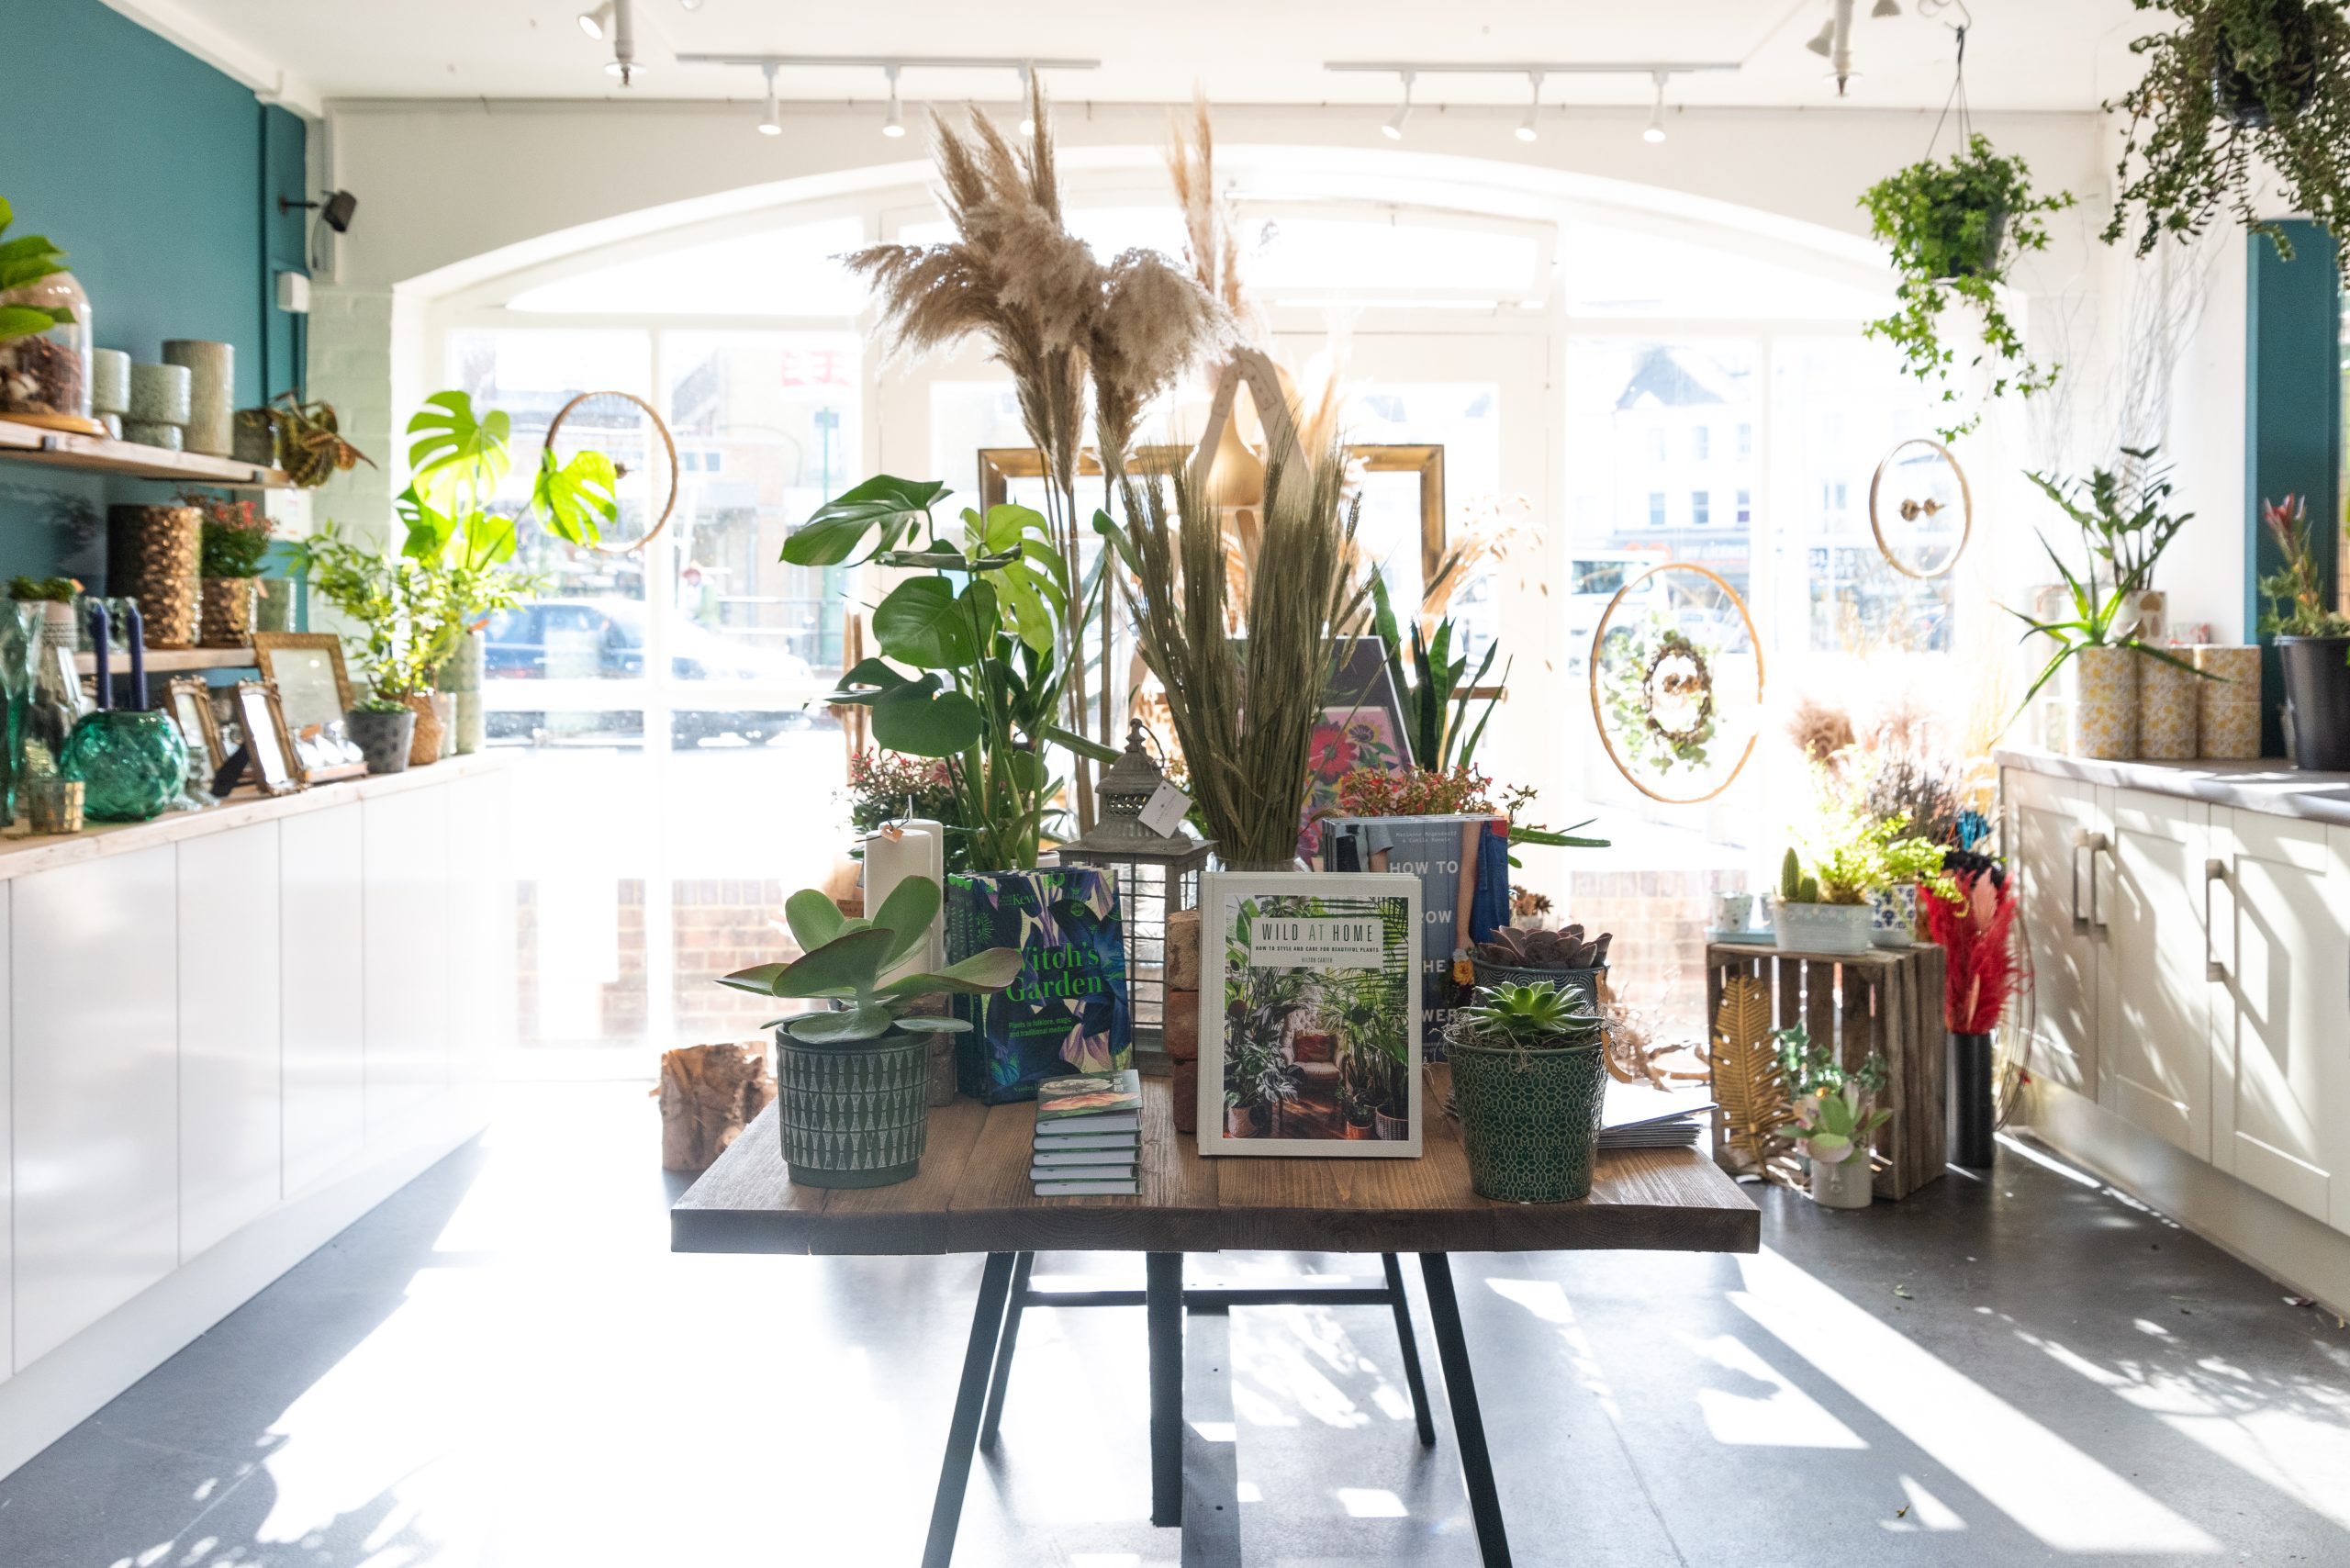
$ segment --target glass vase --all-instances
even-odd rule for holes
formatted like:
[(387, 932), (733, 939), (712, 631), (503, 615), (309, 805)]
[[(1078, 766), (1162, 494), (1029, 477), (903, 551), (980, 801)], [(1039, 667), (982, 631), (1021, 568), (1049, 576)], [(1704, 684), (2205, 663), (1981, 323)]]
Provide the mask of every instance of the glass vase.
[(187, 748), (175, 723), (164, 712), (104, 710), (85, 714), (68, 739), (59, 766), (62, 777), (84, 782), (84, 815), (92, 821), (125, 823), (148, 821), (161, 814), (182, 793), (188, 765)]
[(41, 604), (9, 600), (0, 603), (0, 826), (13, 825), (17, 817), (20, 792), (26, 778), (26, 745), (46, 617)]
[(70, 273), (58, 273), (0, 294), (0, 303), (40, 308), (59, 314), (61, 319), (44, 331), (0, 342), (0, 415), (22, 423), (82, 433), (97, 433), (104, 429), (92, 416), (93, 346), (90, 307), (86, 295)]

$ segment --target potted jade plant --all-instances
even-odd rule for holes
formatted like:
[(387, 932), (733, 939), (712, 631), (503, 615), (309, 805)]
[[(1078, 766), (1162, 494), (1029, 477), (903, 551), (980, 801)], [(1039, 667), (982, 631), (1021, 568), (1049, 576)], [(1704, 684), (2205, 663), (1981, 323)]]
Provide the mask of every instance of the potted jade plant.
[(934, 1036), (968, 1029), (962, 1020), (924, 1014), (941, 995), (1001, 993), (1020, 974), (1021, 956), (1015, 948), (990, 947), (936, 971), (884, 981), (884, 974), (927, 941), (942, 901), (938, 884), (915, 877), (901, 882), (868, 919), (846, 917), (822, 890), (802, 890), (786, 902), (786, 919), (802, 955), (790, 962), (759, 965), (724, 976), (720, 983), (757, 995), (828, 1003), (827, 1009), (775, 1020), (778, 1123), (789, 1177), (794, 1184), (831, 1188), (878, 1188), (915, 1175), (925, 1144), (930, 1058)]
[(251, 500), (229, 498), (204, 492), (182, 492), (176, 498), (183, 505), (196, 507), (202, 515), (199, 549), (201, 603), (198, 645), (207, 648), (240, 648), (251, 645), (262, 563), (269, 548), (274, 524)]
[[(1995, 398), (2011, 389), (2027, 398), (2053, 385), (2059, 366), (2038, 367), (2025, 355), (2020, 336), (2006, 315), (1998, 293), (2020, 252), (2044, 249), (2049, 240), (2040, 216), (2073, 206), (2072, 195), (2035, 196), (2022, 158), (1996, 154), (1986, 137), (1971, 133), (1962, 150), (1942, 162), (1929, 157), (1880, 180), (1859, 199), (1870, 214), (1874, 237), (1888, 244), (1900, 281), (1895, 292), (1899, 306), (1891, 315), (1865, 324), (1863, 333), (1886, 340), (1903, 352), (1908, 370), (1921, 381), (1940, 382), (1942, 402), (1956, 403), (1962, 394), (1949, 380), (1960, 352), (1943, 341), (1944, 312), (1962, 300), (1977, 312), (1982, 350), (1969, 360), (1975, 366), (1992, 361), (1988, 394)], [(1939, 430), (1951, 442), (1976, 428), (1980, 410)]]
[(1829, 1045), (1812, 1041), (1807, 1031), (1799, 1027), (1777, 1031), (1781, 1073), (1789, 1092), (1795, 1121), (1787, 1132), (1809, 1164), (1811, 1195), (1823, 1206), (1852, 1209), (1869, 1206), (1874, 1193), (1869, 1137), (1892, 1117), (1890, 1110), (1874, 1105), (1887, 1081), (1887, 1067), (1881, 1054), (1874, 1053), (1849, 1072), (1838, 1064)]
[(2350, 620), (2330, 605), (2313, 554), (2305, 502), (2289, 494), (2282, 502), (2264, 504), (2262, 517), (2282, 556), (2279, 569), (2260, 578), (2260, 588), (2271, 606), (2260, 619), (2259, 631), (2273, 637), (2280, 656), (2285, 686), (2284, 722), (2288, 756), (2298, 768), (2331, 771), (2350, 770)]
[(1530, 985), (1503, 984), (1479, 990), (1471, 1003), (1456, 1011), (1446, 1033), (1453, 1094), (1473, 1190), (1484, 1197), (1503, 1202), (1551, 1203), (1579, 1200), (1590, 1193), (1606, 1074), (1600, 1016), (1581, 996), (1545, 980)]
[[(2127, 140), (2116, 174), (2119, 195), (2102, 238), (2110, 244), (2133, 235), (2136, 254), (2149, 254), (2165, 236), (2201, 234), (2224, 205), (2249, 231), (2268, 235), (2282, 258), (2293, 252), (2282, 227), (2261, 219), (2262, 210), (2305, 214), (2340, 241), (2350, 236), (2350, 20), (2334, 0), (2137, 0), (2138, 8), (2165, 12), (2178, 19), (2175, 29), (2137, 39), (2131, 47), (2146, 63), (2139, 84), (2106, 107), (2130, 115)], [(2336, 244), (2336, 262), (2350, 276), (2350, 244)], [(2261, 176), (2273, 169), (2278, 187), (2270, 195)]]

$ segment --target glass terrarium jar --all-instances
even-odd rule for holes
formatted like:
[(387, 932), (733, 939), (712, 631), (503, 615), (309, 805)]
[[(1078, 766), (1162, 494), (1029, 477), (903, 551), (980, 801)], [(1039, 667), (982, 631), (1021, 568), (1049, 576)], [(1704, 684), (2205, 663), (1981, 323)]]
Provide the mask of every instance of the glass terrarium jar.
[(24, 305), (62, 314), (46, 331), (0, 342), (0, 419), (93, 434), (104, 429), (92, 418), (93, 341), (88, 297), (70, 273), (58, 273), (0, 295), (0, 304)]

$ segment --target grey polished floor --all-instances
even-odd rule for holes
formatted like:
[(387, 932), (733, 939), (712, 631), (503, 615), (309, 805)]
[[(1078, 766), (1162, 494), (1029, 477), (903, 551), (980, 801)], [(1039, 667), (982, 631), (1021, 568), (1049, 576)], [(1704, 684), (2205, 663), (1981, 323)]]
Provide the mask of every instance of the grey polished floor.
[[(636, 1088), (586, 1086), (514, 1092), (489, 1136), (440, 1165), (0, 1486), (0, 1563), (8, 1568), (604, 1568), (912, 1564), (918, 1553), (978, 1260), (861, 1261), (670, 1257), (655, 1113)], [(1905, 1204), (1840, 1215), (1771, 1192), (1761, 1257), (1499, 1255), (1459, 1260), (1461, 1299), (1518, 1562), (1529, 1564), (1895, 1564), (2350, 1562), (2350, 1332), (2159, 1217), (2013, 1145), (1987, 1182), (1953, 1175)], [(1476, 1556), (1448, 1433), (1432, 1454), (1416, 1446), (1387, 1314), (1378, 1307), (1242, 1310), (1229, 1323), (1230, 1386), (1194, 1406), (1205, 1439), (1235, 1442), (1240, 1537), (1251, 1564), (1473, 1564)], [(1104, 1568), (1182, 1562), (1176, 1534), (1147, 1527), (1140, 1313), (1099, 1310), (1031, 1315), (999, 1453), (975, 1473), (960, 1562)], [(1360, 1271), (1344, 1258), (1252, 1256), (1192, 1261), (1193, 1277)], [(1092, 1266), (1048, 1257), (1053, 1274)]]

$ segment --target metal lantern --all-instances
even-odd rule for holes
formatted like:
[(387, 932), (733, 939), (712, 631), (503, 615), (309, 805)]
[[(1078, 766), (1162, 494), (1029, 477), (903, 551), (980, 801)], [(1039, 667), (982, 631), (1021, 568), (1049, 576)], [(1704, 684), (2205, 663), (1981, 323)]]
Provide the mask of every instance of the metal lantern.
[(1206, 868), (1214, 842), (1194, 836), (1180, 823), (1174, 835), (1161, 835), (1139, 821), (1145, 806), (1166, 780), (1147, 750), (1146, 729), (1138, 720), (1131, 724), (1125, 750), (1096, 787), (1098, 820), (1093, 831), (1059, 849), (1061, 864), (1096, 867), (1112, 874), (1122, 918), (1136, 1061), (1147, 1070), (1165, 1072), (1169, 1064), (1164, 1047), (1167, 923), (1170, 914), (1198, 907), (1201, 874)]

